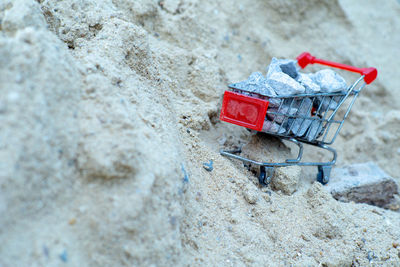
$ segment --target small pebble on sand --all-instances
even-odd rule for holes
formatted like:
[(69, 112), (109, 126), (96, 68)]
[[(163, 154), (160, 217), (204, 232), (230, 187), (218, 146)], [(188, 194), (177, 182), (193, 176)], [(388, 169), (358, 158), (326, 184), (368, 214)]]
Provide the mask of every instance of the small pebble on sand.
[(210, 160), (207, 164), (206, 162), (204, 163), (203, 164), (203, 168), (209, 172), (211, 172), (213, 169), (213, 160)]
[(243, 195), (245, 200), (250, 204), (255, 204), (257, 202), (258, 198), (258, 191), (255, 187), (250, 185), (246, 185), (246, 186), (243, 191)]
[(68, 223), (70, 225), (74, 225), (76, 222), (76, 218), (71, 218)]

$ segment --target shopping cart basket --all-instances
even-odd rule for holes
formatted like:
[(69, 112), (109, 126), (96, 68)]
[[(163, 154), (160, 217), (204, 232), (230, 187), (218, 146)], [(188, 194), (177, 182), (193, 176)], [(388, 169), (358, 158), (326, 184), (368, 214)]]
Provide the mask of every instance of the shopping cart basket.
[[(331, 170), (337, 159), (337, 151), (329, 146), (334, 142), (358, 95), (365, 86), (373, 82), (377, 76), (377, 70), (373, 68), (359, 68), (316, 58), (309, 53), (305, 52), (297, 57), (297, 64), (302, 68), (315, 63), (362, 74), (346, 91), (334, 93), (326, 93), (304, 94), (281, 96), (270, 96), (242, 90), (230, 85), (228, 90), (224, 94), (220, 120), (272, 135), (291, 142), (298, 146), (298, 154), (296, 159), (288, 159), (284, 162), (262, 162), (239, 156), (240, 149), (231, 151), (221, 150), (221, 155), (240, 160), (247, 164), (260, 166), (259, 179), (260, 184), (268, 184), (274, 172), (274, 168), (296, 165), (303, 166), (318, 166), (317, 181), (325, 185), (329, 180)], [(332, 160), (327, 162), (302, 162), (303, 144), (311, 145), (332, 152)], [(343, 107), (342, 115), (338, 115), (340, 107)]]

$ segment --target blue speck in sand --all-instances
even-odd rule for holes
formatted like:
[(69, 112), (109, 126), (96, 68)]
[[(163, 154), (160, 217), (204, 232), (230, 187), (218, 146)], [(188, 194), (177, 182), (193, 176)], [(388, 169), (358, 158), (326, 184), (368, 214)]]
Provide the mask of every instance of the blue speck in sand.
[(208, 171), (209, 172), (211, 172), (213, 169), (213, 160), (210, 160), (209, 163), (203, 163), (203, 165), (204, 169)]
[(47, 246), (45, 245), (43, 245), (43, 253), (46, 257), (47, 259), (49, 256), (49, 250)]
[(189, 177), (185, 169), (183, 164), (181, 164), (181, 169), (183, 173), (184, 177), (183, 176), (183, 181), (184, 183), (188, 183), (189, 181)]
[(371, 251), (368, 251), (367, 258), (369, 261), (370, 262), (375, 258), (376, 258), (375, 254)]
[(59, 255), (60, 259), (64, 262), (67, 262), (68, 260), (68, 255), (66, 250), (65, 250)]

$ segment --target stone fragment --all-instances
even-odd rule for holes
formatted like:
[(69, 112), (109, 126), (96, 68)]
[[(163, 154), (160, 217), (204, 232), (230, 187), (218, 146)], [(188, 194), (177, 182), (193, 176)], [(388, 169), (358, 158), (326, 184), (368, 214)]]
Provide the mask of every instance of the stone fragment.
[[(311, 119), (300, 118), (296, 118), (290, 122), (288, 128), (289, 130), (291, 126), (291, 133), (292, 133), (297, 136), (302, 136), (304, 135), (311, 124), (313, 120)], [(309, 98), (303, 98), (303, 100), (298, 100), (296, 104), (297, 105), (299, 106), (298, 111), (296, 115), (300, 116), (304, 116), (306, 117), (310, 116), (312, 107), (312, 100)]]
[(312, 80), (314, 79), (311, 78), (313, 74), (310, 74), (298, 73), (298, 75), (296, 79), (299, 83), (305, 87), (305, 92), (309, 94), (313, 94), (318, 93), (322, 90), (321, 89), (319, 85)]
[(291, 129), (291, 131), (294, 135), (299, 136), (303, 136), (306, 132), (307, 130), (310, 126), (312, 122), (312, 120), (310, 119), (298, 118), (294, 120), (293, 125)]
[(298, 74), (297, 70), (296, 63), (294, 60), (284, 59), (278, 59), (274, 57), (273, 57), (269, 66), (268, 69), (266, 77), (268, 80), (272, 75), (273, 73), (282, 72), (288, 75), (292, 78), (296, 78)]
[(268, 132), (273, 133), (284, 134), (286, 131), (284, 127), (274, 122), (267, 120), (265, 120), (262, 129), (262, 131), (268, 133)]
[(313, 77), (315, 82), (320, 86), (322, 92), (330, 93), (337, 92), (341, 91), (346, 89), (347, 87), (346, 83), (343, 77), (342, 77), (331, 69), (325, 69), (317, 72), (311, 77)]
[(293, 104), (296, 108), (298, 105), (298, 115), (309, 116), (310, 116), (313, 103), (313, 101), (309, 98), (306, 97), (299, 100), (297, 100), (295, 104)]
[(322, 113), (328, 110), (334, 110), (337, 108), (338, 104), (332, 97), (324, 96), (319, 96), (321, 97), (317, 97), (319, 105), (321, 105), (320, 110), (319, 112)]
[(362, 163), (346, 166), (342, 168), (333, 168), (330, 181), (325, 187), (332, 195), (336, 199), (340, 201), (347, 202), (353, 201), (357, 203), (365, 203), (385, 208), (392, 205), (396, 200), (399, 194), (398, 186), (394, 179), (387, 174), (374, 163), (372, 162)]
[[(299, 110), (298, 109), (293, 107), (291, 109), (290, 106), (283, 105), (280, 109), (276, 107), (269, 108), (267, 111), (267, 116), (270, 120), (280, 124), (284, 122), (285, 118), (287, 118), (292, 115), (297, 114), (295, 113)], [(271, 112), (277, 112), (275, 113), (285, 114), (283, 115), (271, 114)]]
[(247, 80), (248, 84), (253, 84), (255, 85), (265, 82), (265, 79), (261, 72), (253, 72), (248, 78)]
[(270, 98), (268, 99), (269, 103), (268, 108), (277, 108), (281, 105), (282, 101), (280, 98)]
[(296, 62), (293, 60), (281, 60), (280, 63), (280, 67), (282, 71), (283, 72), (290, 76), (291, 78), (295, 79), (298, 75), (298, 74), (296, 66)]
[(280, 72), (282, 71), (280, 67), (279, 60), (277, 58), (273, 57), (269, 66), (268, 65), (268, 69), (267, 73), (266, 78), (269, 79), (273, 73)]
[(306, 136), (308, 141), (311, 141), (317, 138), (319, 134), (322, 130), (322, 123), (319, 121), (315, 120), (314, 119), (309, 127), (308, 131)]
[(297, 189), (301, 173), (301, 168), (298, 166), (291, 166), (289, 167), (278, 168), (275, 170), (275, 174), (272, 178), (271, 181), (271, 185), (274, 190), (279, 190), (283, 192), (284, 194), (289, 195), (293, 194)]
[(258, 93), (265, 96), (276, 96), (275, 90), (267, 83), (266, 82), (258, 89), (260, 90), (256, 93)]
[(305, 92), (305, 88), (295, 80), (288, 75), (282, 72), (274, 72), (268, 79), (267, 77), (267, 82), (274, 90), (277, 95), (289, 95), (300, 94)]
[(251, 74), (247, 80), (232, 84), (230, 86), (238, 89), (254, 93), (256, 93), (267, 96), (276, 96), (276, 94), (273, 88), (268, 84), (267, 83), (265, 78), (262, 74), (261, 72), (255, 72)]

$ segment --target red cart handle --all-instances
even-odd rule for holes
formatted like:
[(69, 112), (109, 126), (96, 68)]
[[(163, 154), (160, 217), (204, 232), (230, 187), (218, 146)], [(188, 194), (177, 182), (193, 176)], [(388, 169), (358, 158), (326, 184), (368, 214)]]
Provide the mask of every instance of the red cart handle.
[(372, 67), (368, 68), (359, 68), (352, 66), (320, 59), (317, 58), (313, 56), (309, 53), (308, 52), (304, 52), (298, 56), (297, 59), (298, 64), (301, 68), (305, 68), (308, 64), (312, 64), (316, 63), (319, 64), (333, 67), (349, 71), (358, 73), (365, 76), (364, 81), (368, 84), (372, 83), (376, 78), (377, 76), (377, 69)]

